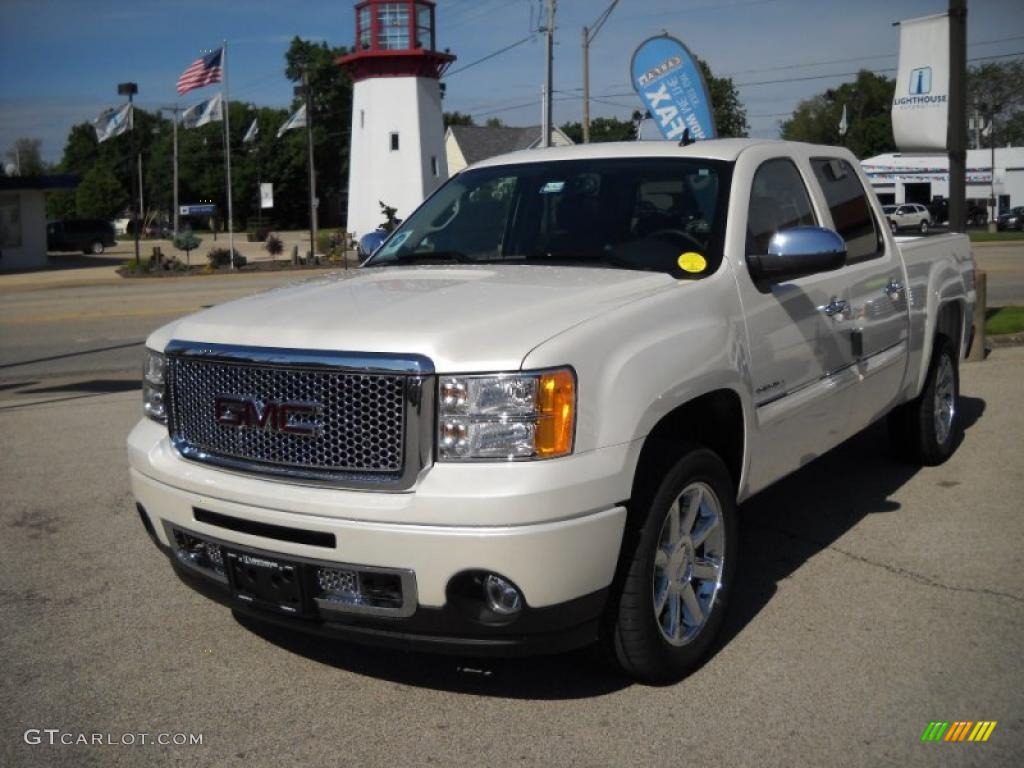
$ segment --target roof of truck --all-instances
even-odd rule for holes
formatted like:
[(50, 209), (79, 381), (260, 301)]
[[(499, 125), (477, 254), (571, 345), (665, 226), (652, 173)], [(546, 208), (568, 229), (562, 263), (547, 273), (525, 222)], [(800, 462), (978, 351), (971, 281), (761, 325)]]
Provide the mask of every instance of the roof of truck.
[(497, 165), (557, 160), (644, 157), (695, 157), (728, 161), (735, 161), (741, 152), (753, 146), (791, 143), (778, 140), (754, 139), (735, 139), (731, 138), (695, 142), (685, 147), (671, 141), (649, 141), (603, 142), (572, 146), (529, 149), (492, 157), (477, 163), (472, 167), (483, 167)]

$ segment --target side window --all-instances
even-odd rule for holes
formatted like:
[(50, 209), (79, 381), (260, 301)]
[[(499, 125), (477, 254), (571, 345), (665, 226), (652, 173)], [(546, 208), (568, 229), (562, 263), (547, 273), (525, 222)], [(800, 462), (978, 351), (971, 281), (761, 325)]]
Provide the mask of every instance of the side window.
[(815, 225), (816, 222), (808, 193), (801, 176), (793, 162), (785, 157), (767, 161), (758, 168), (753, 180), (747, 220), (747, 254), (766, 254), (771, 237), (777, 232), (803, 225)]
[[(855, 263), (881, 255), (882, 243), (864, 188), (854, 170), (845, 160), (829, 158), (814, 158), (811, 163), (830, 209), (835, 229), (847, 241), (847, 263)], [(899, 212), (912, 213), (917, 208), (911, 204)]]

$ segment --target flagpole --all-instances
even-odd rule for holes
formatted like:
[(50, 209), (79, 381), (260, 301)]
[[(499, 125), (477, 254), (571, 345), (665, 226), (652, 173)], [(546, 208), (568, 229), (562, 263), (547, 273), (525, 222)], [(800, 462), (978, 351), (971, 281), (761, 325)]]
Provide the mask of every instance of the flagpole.
[(230, 143), (229, 100), (227, 56), (227, 40), (222, 40), (222, 57), (223, 83), (222, 96), (224, 112), (224, 133), (225, 155), (227, 186), (227, 209), (229, 244), (229, 262), (231, 270), (235, 270), (233, 240), (233, 215), (231, 169)]

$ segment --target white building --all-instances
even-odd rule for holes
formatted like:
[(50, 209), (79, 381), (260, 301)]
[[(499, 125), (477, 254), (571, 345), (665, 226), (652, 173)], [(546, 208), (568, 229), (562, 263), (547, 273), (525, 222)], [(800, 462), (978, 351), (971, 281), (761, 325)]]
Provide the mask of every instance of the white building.
[(46, 190), (75, 189), (79, 180), (72, 176), (49, 176), (15, 177), (0, 177), (0, 271), (35, 269), (47, 266)]
[[(948, 156), (889, 153), (862, 160), (862, 166), (882, 204), (899, 204), (907, 202), (928, 204), (936, 197), (949, 198)], [(995, 177), (994, 192), (999, 212), (1011, 207), (1024, 205), (1024, 147), (995, 148)], [(966, 162), (967, 198), (970, 203), (987, 207), (992, 190), (992, 151), (988, 149), (968, 150)]]
[(456, 57), (435, 50), (434, 2), (430, 0), (365, 0), (356, 4), (356, 43), (354, 52), (339, 59), (339, 64), (348, 70), (354, 82), (350, 153), (347, 231), (360, 235), (373, 231), (384, 221), (380, 203), (397, 208), (397, 216), (403, 219), (448, 177), (439, 77)]

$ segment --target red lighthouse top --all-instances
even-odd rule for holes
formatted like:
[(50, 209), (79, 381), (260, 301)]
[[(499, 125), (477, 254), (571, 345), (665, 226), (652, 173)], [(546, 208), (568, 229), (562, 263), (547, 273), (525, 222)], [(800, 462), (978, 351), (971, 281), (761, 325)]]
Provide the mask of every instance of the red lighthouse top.
[(412, 76), (438, 78), (456, 57), (448, 53), (436, 51), (435, 16), (435, 3), (431, 0), (364, 0), (356, 4), (356, 43), (353, 52), (339, 58), (336, 62), (348, 69), (354, 81), (375, 77), (393, 77)]

